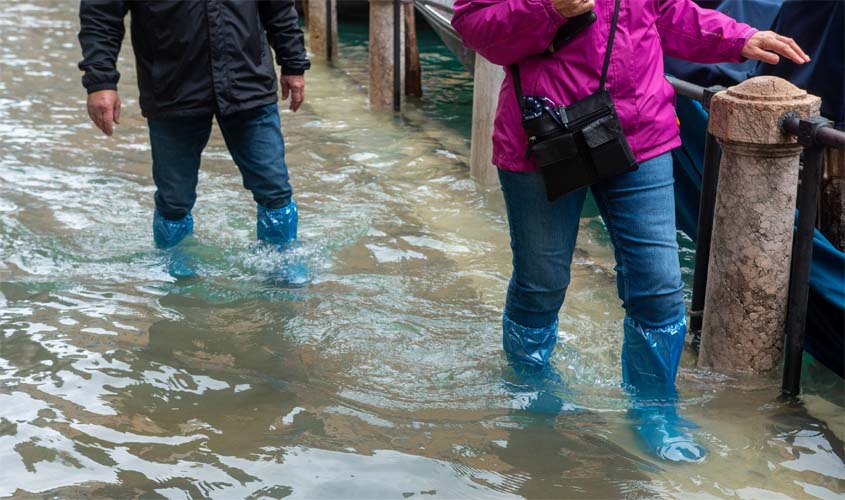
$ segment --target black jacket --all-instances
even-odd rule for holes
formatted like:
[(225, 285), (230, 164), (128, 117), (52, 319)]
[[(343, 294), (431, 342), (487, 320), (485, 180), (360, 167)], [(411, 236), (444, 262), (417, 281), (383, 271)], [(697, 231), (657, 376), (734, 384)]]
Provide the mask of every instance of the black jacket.
[(79, 41), (84, 55), (78, 67), (85, 72), (82, 82), (89, 93), (105, 89), (116, 89), (120, 75), (116, 68), (116, 62), (125, 32), (124, 19), (127, 12), (131, 12), (131, 39), (135, 54), (141, 109), (146, 117), (192, 115), (218, 112), (225, 115), (277, 101), (277, 83), (273, 61), (268, 45), (274, 49), (277, 61), (285, 75), (302, 75), (310, 66), (293, 0), (86, 0), (81, 0)]

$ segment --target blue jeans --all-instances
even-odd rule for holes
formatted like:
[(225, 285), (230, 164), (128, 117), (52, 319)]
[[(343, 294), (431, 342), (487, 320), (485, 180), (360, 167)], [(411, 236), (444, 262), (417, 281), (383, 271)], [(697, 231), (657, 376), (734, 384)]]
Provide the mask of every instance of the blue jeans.
[[(628, 317), (645, 329), (661, 328), (684, 319), (685, 311), (675, 226), (672, 161), (671, 154), (667, 153), (640, 164), (640, 169), (590, 187), (611, 238), (615, 252), (618, 293)], [(579, 220), (587, 188), (576, 191), (551, 202), (546, 199), (542, 174), (500, 171), (499, 175), (508, 215), (513, 256), (513, 271), (507, 293), (505, 315), (516, 324), (532, 328), (546, 327), (556, 320), (570, 282), (570, 267), (579, 226)]]
[[(267, 208), (274, 209), (286, 206), (291, 201), (292, 191), (284, 156), (285, 150), (277, 104), (274, 103), (230, 115), (216, 117), (229, 151), (241, 172), (244, 187), (252, 192), (255, 202)], [(202, 151), (207, 144), (211, 131), (213, 115), (190, 117), (154, 118), (148, 119), (153, 162), (153, 176), (157, 189), (155, 196), (155, 207), (165, 219), (180, 220), (190, 213), (196, 200), (196, 191)]]

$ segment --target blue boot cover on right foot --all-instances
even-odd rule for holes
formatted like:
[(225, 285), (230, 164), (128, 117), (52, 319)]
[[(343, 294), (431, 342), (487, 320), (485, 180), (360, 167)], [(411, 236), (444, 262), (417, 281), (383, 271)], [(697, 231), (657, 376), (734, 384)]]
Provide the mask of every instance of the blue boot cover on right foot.
[(558, 394), (564, 390), (564, 384), (560, 375), (549, 361), (557, 340), (558, 319), (546, 327), (532, 328), (519, 325), (503, 314), (502, 326), (503, 334), (503, 345), (509, 364), (513, 370), (514, 381), (505, 384), (513, 394), (517, 408), (535, 413), (556, 415), (565, 412), (574, 411), (575, 407), (560, 398)]
[(166, 219), (156, 210), (154, 214), (153, 227), (153, 236), (157, 247), (165, 252), (166, 266), (169, 274), (173, 277), (179, 279), (192, 277), (196, 275), (194, 264), (190, 256), (180, 244), (185, 238), (193, 233), (193, 220), (190, 213), (182, 219), (174, 221)]
[(549, 361), (557, 340), (558, 319), (555, 319), (553, 323), (545, 327), (535, 328), (525, 327), (514, 322), (504, 314), (502, 321), (503, 340), (503, 347), (509, 363), (517, 373), (528, 375), (539, 374), (551, 369)]
[(298, 219), (298, 210), (295, 202), (292, 199), (285, 207), (270, 209), (257, 203), (257, 236), (258, 240), (278, 245), (283, 248), (285, 248), (297, 239)]
[(664, 460), (675, 462), (698, 462), (704, 459), (707, 452), (687, 431), (696, 426), (678, 415), (676, 407), (678, 396), (675, 386), (675, 378), (683, 349), (686, 330), (685, 319), (661, 328), (645, 329), (627, 316), (624, 322), (624, 339), (622, 353), (622, 371), (624, 388), (630, 393), (632, 404), (628, 415), (633, 421), (633, 427), (649, 452)]
[(273, 281), (279, 285), (289, 287), (302, 287), (311, 281), (311, 271), (299, 258), (296, 254), (289, 251), (294, 248), (297, 239), (298, 221), (298, 209), (296, 204), (292, 199), (286, 206), (273, 209), (257, 204), (257, 239), (277, 246), (279, 250), (287, 252), (287, 261), (274, 272)]
[(675, 405), (658, 405), (635, 407), (629, 410), (629, 418), (634, 421), (633, 428), (649, 452), (661, 459), (671, 462), (702, 462), (707, 454), (706, 449), (696, 441), (688, 431), (698, 427), (697, 425), (685, 419), (678, 414)]

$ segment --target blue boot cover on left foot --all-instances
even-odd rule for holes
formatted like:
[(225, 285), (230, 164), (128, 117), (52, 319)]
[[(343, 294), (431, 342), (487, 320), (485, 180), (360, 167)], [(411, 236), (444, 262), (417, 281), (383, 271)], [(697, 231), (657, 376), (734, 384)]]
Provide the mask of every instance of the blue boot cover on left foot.
[[(298, 225), (298, 210), (296, 204), (292, 199), (287, 206), (271, 209), (257, 204), (257, 236), (259, 241), (263, 241), (277, 246), (281, 250), (290, 250), (296, 242)], [(311, 278), (310, 270), (301, 261), (294, 258), (293, 260), (284, 264), (275, 273), (274, 280), (284, 286), (298, 287), (307, 284)]]
[(169, 274), (173, 277), (178, 279), (192, 277), (196, 275), (194, 262), (190, 256), (180, 244), (185, 238), (193, 233), (193, 219), (190, 213), (182, 219), (175, 221), (163, 218), (157, 209), (154, 213), (153, 228), (153, 235), (157, 248), (165, 251), (166, 265)]
[(558, 396), (564, 389), (564, 384), (560, 375), (549, 361), (557, 340), (558, 319), (546, 327), (532, 328), (519, 325), (503, 314), (502, 326), (503, 334), (503, 346), (509, 363), (515, 376), (513, 383), (506, 383), (513, 395), (517, 408), (537, 413), (557, 415), (565, 411), (574, 411), (575, 407)]
[(632, 404), (629, 415), (634, 421), (633, 426), (649, 452), (664, 460), (676, 462), (697, 462), (705, 459), (706, 451), (687, 431), (695, 425), (680, 417), (676, 409), (678, 395), (675, 386), (675, 378), (683, 349), (686, 330), (685, 319), (661, 328), (645, 329), (627, 316), (624, 322), (624, 340), (622, 352), (622, 364), (623, 386), (631, 394)]

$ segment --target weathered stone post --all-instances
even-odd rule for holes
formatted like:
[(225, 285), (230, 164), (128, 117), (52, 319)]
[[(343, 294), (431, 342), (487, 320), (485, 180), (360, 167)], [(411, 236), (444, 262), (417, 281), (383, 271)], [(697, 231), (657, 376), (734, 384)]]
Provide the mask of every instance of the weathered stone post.
[(780, 132), (778, 121), (787, 111), (806, 117), (818, 115), (821, 100), (777, 77), (755, 77), (718, 94), (712, 99), (709, 129), (718, 138), (723, 149), (715, 210), (699, 364), (721, 371), (764, 373), (777, 367), (781, 359), (786, 313), (792, 239), (801, 147), (795, 139)]
[(492, 63), (483, 58), (480, 54), (476, 54), (475, 59), (473, 89), (473, 104), (470, 171), (472, 176), (481, 183), (490, 185), (499, 183), (496, 168), (492, 163), (492, 134), (499, 93), (504, 76), (503, 68)]
[[(394, 0), (369, 0), (369, 99), (371, 106), (375, 109), (390, 109), (394, 104), (394, 70), (400, 71), (400, 79), (403, 75), (402, 57), (399, 58), (399, 68), (394, 68)], [(404, 53), (404, 28), (400, 22), (399, 51), (400, 55)], [(399, 87), (401, 94), (402, 82)]]
[[(308, 13), (307, 18), (307, 24), (310, 50), (315, 54), (325, 56), (330, 60), (336, 60), (338, 49), (337, 16), (337, 0), (308, 0), (306, 8)], [(329, 19), (329, 13), (327, 7), (331, 5), (331, 30), (326, 29)], [(332, 51), (329, 56), (329, 49)]]

